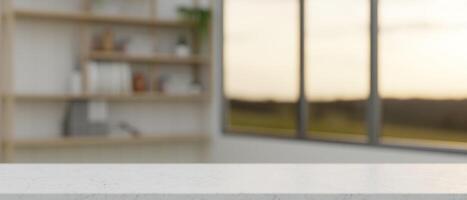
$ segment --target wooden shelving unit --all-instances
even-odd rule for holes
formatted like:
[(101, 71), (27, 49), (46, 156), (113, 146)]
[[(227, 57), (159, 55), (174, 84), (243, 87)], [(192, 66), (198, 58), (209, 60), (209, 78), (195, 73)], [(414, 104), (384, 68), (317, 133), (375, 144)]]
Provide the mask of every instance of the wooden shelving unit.
[[(15, 139), (15, 123), (14, 119), (17, 102), (25, 101), (38, 102), (55, 102), (60, 101), (65, 102), (77, 100), (97, 100), (127, 102), (149, 101), (154, 102), (205, 102), (209, 96), (209, 85), (205, 85), (204, 93), (197, 95), (169, 95), (150, 92), (142, 93), (114, 95), (98, 94), (89, 94), (88, 61), (96, 61), (123, 62), (150, 65), (152, 71), (160, 65), (180, 65), (193, 67), (195, 79), (199, 80), (199, 71), (201, 67), (210, 73), (208, 68), (210, 60), (209, 56), (194, 56), (181, 58), (171, 55), (160, 54), (146, 55), (130, 55), (123, 53), (114, 53), (93, 51), (90, 47), (90, 30), (93, 25), (120, 26), (151, 28), (159, 30), (168, 29), (178, 29), (191, 31), (193, 42), (192, 48), (194, 52), (198, 54), (200, 41), (196, 41), (198, 25), (194, 22), (188, 21), (170, 21), (157, 19), (155, 7), (157, 0), (151, 0), (150, 18), (123, 16), (112, 16), (93, 14), (90, 10), (92, 0), (77, 0), (82, 2), (82, 7), (80, 11), (73, 12), (36, 10), (15, 8), (13, 0), (1, 0), (0, 24), (3, 31), (1, 35), (2, 46), (0, 79), (1, 125), (1, 158), (3, 162), (14, 162), (15, 148), (80, 147), (94, 145), (127, 145), (154, 144), (176, 142), (201, 142), (209, 140), (207, 136), (199, 133), (187, 134), (164, 133), (144, 134), (138, 138), (90, 137), (79, 137), (69, 138), (61, 137), (50, 139)], [(81, 68), (83, 92), (79, 95), (59, 94), (19, 94), (14, 91), (14, 69), (15, 65), (13, 57), (16, 26), (17, 20), (60, 21), (76, 24), (80, 29), (79, 38), (79, 57)], [(193, 0), (193, 4), (197, 7), (198, 0)]]

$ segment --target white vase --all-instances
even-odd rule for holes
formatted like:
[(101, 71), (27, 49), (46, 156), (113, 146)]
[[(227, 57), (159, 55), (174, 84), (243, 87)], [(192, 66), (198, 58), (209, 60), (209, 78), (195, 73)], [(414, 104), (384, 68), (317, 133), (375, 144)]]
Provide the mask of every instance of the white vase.
[(191, 55), (191, 49), (186, 45), (177, 45), (175, 48), (175, 55), (178, 57), (187, 58), (185, 57), (190, 57)]

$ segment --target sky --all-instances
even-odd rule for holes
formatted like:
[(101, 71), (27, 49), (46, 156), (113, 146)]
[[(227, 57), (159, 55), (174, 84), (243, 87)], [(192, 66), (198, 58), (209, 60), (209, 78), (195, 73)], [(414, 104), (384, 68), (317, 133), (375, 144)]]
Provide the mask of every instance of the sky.
[[(387, 98), (407, 98), (462, 99), (467, 97), (467, 0), (381, 0), (380, 11), (380, 60), (379, 64), (380, 94)], [(290, 101), (298, 98), (298, 0), (226, 0), (225, 5), (225, 84), (227, 97), (255, 100), (267, 100)], [(309, 100), (363, 99), (369, 95), (369, 0), (306, 0), (306, 33), (306, 91)]]

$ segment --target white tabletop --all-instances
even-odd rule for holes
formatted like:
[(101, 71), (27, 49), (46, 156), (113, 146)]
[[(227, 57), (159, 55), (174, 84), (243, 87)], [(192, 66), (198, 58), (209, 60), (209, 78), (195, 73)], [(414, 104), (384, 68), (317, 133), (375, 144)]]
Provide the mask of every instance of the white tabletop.
[(307, 164), (199, 164), (173, 165), (168, 165), (6, 165), (0, 166), (0, 195), (11, 194), (137, 194), (149, 194), (168, 195), (172, 194), (187, 195), (205, 194), (228, 195), (242, 194), (246, 195), (263, 194), (273, 195), (296, 194), (306, 195), (319, 194), (353, 195), (376, 194), (401, 194), (456, 195), (460, 198), (467, 198), (467, 165), (450, 164)]

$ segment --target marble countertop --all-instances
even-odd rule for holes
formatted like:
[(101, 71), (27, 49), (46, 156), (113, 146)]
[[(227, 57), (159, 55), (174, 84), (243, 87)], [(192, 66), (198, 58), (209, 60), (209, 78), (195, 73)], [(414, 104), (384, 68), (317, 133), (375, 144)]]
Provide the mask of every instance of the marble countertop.
[[(28, 196), (47, 196), (47, 199), (54, 199), (50, 196), (69, 195), (91, 195), (97, 196), (116, 195), (111, 199), (116, 199), (120, 195), (131, 195), (135, 197), (153, 199), (155, 194), (164, 199), (170, 199), (175, 196), (185, 199), (210, 199), (219, 199), (219, 194), (226, 199), (237, 197), (244, 200), (247, 196), (256, 195), (255, 199), (281, 199), (285, 197), (289, 199), (311, 199), (322, 196), (318, 199), (333, 199), (337, 198), (354, 199), (381, 199), (388, 198), (393, 199), (409, 197), (419, 197), (424, 194), (424, 199), (467, 199), (467, 164), (311, 164), (165, 164), (163, 165), (6, 165), (0, 166), (0, 196), (14, 198)], [(62, 196), (57, 199), (67, 199)]]

